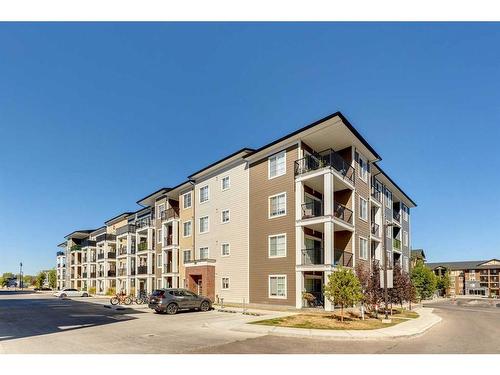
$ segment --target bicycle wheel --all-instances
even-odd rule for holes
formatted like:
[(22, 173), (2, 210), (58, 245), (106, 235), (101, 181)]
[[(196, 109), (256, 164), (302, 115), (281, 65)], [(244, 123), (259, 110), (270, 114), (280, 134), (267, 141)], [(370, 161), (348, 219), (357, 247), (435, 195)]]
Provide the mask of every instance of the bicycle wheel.
[(119, 299), (117, 297), (113, 297), (110, 299), (110, 303), (113, 305), (117, 305), (119, 303)]
[(129, 305), (133, 302), (132, 301), (130, 297), (125, 297), (124, 299), (124, 303), (125, 305)]

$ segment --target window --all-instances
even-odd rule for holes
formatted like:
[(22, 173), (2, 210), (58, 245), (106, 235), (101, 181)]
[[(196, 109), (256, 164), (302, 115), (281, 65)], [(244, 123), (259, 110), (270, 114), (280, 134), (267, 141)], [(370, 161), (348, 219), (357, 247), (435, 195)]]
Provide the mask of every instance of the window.
[(358, 158), (359, 168), (359, 176), (363, 181), (367, 182), (368, 172), (368, 164), (366, 159), (361, 155), (360, 154)]
[(391, 238), (392, 236), (391, 230), (392, 231), (391, 227), (387, 226), (386, 229), (386, 236), (387, 238)]
[(183, 194), (183, 208), (186, 209), (190, 208), (192, 204), (192, 197), (191, 192), (190, 192)]
[(201, 217), (199, 220), (200, 223), (199, 228), (199, 233), (205, 233), (209, 231), (209, 220), (208, 216), (204, 216), (206, 217)]
[(191, 260), (191, 250), (184, 250), (183, 253), (183, 262), (185, 263), (189, 263)]
[(283, 151), (279, 153), (272, 156), (268, 158), (268, 178), (270, 179), (286, 174), (286, 153), (287, 152)]
[(278, 235), (272, 235), (268, 237), (268, 254), (269, 258), (286, 257), (286, 234), (280, 234)]
[(199, 250), (199, 259), (202, 260), (208, 259), (209, 253), (209, 248), (207, 247), (201, 247)]
[(392, 209), (392, 193), (387, 189), (385, 190), (386, 202), (386, 207)]
[(408, 218), (409, 208), (407, 207), (403, 204), (402, 206), (403, 210), (403, 220), (408, 221)]
[(163, 204), (158, 205), (157, 218), (161, 220), (162, 214), (165, 210), (165, 203), (161, 203)]
[(224, 223), (228, 223), (230, 220), (230, 212), (227, 208), (226, 210), (223, 210), (221, 214), (221, 222)]
[(403, 268), (404, 272), (408, 272), (409, 270), (409, 262), (408, 257), (404, 256), (403, 259)]
[(157, 256), (157, 267), (160, 268), (162, 263), (162, 256), (163, 255), (159, 254)]
[(281, 216), (286, 215), (286, 193), (282, 193), (277, 195), (269, 197), (269, 218), (277, 217)]
[(360, 237), (359, 242), (360, 246), (359, 251), (359, 257), (362, 259), (368, 259), (368, 243), (367, 239), (363, 238)]
[(157, 242), (160, 243), (162, 242), (162, 238), (163, 228), (161, 228), (157, 230)]
[(209, 189), (208, 184), (207, 186), (201, 187), (200, 190), (200, 203), (203, 203), (208, 201), (209, 199)]
[(366, 221), (368, 220), (368, 205), (367, 200), (361, 197), (359, 197), (359, 207), (360, 211), (359, 216), (360, 218)]
[(229, 189), (230, 187), (230, 178), (231, 177), (227, 176), (223, 178), (222, 177), (221, 184), (221, 188), (223, 191)]
[(277, 298), (286, 299), (287, 293), (287, 287), (286, 289), (287, 280), (286, 275), (270, 275), (269, 278), (269, 298)]
[(183, 237), (190, 237), (192, 233), (192, 224), (191, 220), (189, 221), (183, 222)]
[(229, 256), (230, 254), (230, 245), (227, 243), (223, 243), (221, 246), (221, 255), (224, 256)]
[(222, 277), (221, 282), (222, 280), (222, 289), (226, 289), (225, 290), (229, 289), (230, 281), (228, 277)]
[(404, 231), (403, 234), (403, 242), (404, 246), (408, 246), (408, 232)]

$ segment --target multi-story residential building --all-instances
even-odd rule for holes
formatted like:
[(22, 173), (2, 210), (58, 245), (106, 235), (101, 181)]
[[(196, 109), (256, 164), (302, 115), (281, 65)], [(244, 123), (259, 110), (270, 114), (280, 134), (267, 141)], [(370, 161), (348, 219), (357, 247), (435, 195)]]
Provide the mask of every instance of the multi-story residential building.
[(473, 261), (443, 262), (439, 263), (426, 263), (427, 267), (434, 271), (436, 275), (441, 276), (448, 274), (450, 281), (450, 288), (446, 292), (449, 296), (471, 295), (475, 295), (491, 297), (496, 297), (500, 296), (499, 278), (500, 274), (500, 260), (496, 259), (489, 259), (491, 260)]
[[(386, 259), (389, 268), (398, 263), (404, 271), (409, 272), (411, 241), (410, 208), (417, 206), (379, 165), (380, 156), (341, 113), (335, 113), (255, 150), (244, 148), (188, 176), (188, 180), (172, 188), (162, 188), (138, 201), (142, 207), (138, 212), (121, 214), (107, 221), (105, 226), (95, 231), (74, 232), (67, 240), (76, 241), (81, 248), (84, 237), (94, 242), (97, 253), (97, 291), (103, 293), (113, 286), (130, 294), (138, 290), (150, 291), (160, 287), (185, 287), (218, 300), (235, 303), (271, 304), (302, 308), (304, 303), (303, 294), (307, 292), (315, 296), (318, 303), (328, 309), (333, 307), (323, 298), (322, 289), (330, 274), (340, 266), (352, 268), (362, 264), (366, 267), (381, 266)], [(78, 287), (88, 287), (93, 282), (88, 277), (91, 255), (87, 252), (87, 258), (75, 258), (82, 263), (87, 282), (78, 272), (80, 262), (74, 265), (75, 282)]]
[(418, 262), (422, 262), (424, 263), (426, 262), (426, 258), (425, 253), (423, 249), (412, 249), (411, 252), (411, 267), (414, 267)]

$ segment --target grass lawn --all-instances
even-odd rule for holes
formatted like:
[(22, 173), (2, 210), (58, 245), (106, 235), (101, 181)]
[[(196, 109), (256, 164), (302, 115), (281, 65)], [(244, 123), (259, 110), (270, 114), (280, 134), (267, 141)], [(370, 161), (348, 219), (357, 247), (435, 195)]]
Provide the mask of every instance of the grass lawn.
[[(400, 323), (406, 321), (410, 318), (415, 318), (419, 315), (414, 312), (407, 312), (409, 316), (405, 316), (406, 312), (402, 314), (394, 314), (391, 323), (382, 323), (381, 319), (369, 318), (367, 316), (364, 321), (356, 317), (348, 316), (344, 316), (344, 322), (340, 322), (340, 316), (336, 314), (312, 313), (305, 313), (279, 318), (269, 319), (249, 323), (254, 324), (272, 326), (296, 328), (317, 329), (346, 330), (369, 330), (389, 327)], [(379, 315), (380, 318), (383, 316)]]

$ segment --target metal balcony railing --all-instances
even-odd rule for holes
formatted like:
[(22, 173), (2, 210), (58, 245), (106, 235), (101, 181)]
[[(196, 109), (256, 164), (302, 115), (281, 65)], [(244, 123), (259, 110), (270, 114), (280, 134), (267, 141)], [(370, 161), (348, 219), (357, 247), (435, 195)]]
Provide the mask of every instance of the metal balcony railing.
[(371, 225), (371, 234), (378, 237), (380, 236), (379, 230), (380, 228), (379, 224), (372, 222)]
[(173, 265), (171, 262), (163, 265), (164, 266), (163, 271), (165, 273), (172, 273), (173, 271)]
[(114, 270), (110, 270), (107, 272), (107, 276), (110, 277), (116, 277), (116, 271)]
[(137, 269), (137, 274), (141, 275), (142, 274), (148, 274), (148, 267), (146, 266), (138, 266)]
[(70, 251), (78, 251), (82, 249), (83, 248), (79, 245), (73, 245), (72, 247), (71, 245)]
[(99, 271), (98, 274), (99, 279), (100, 278), (104, 277), (104, 271)]
[(309, 249), (303, 249), (302, 252), (302, 264), (305, 265), (320, 265), (324, 264), (324, 252), (323, 248), (311, 248)]
[(173, 207), (161, 212), (161, 220), (164, 220), (175, 219), (179, 218), (179, 209), (174, 207)]
[(97, 256), (97, 258), (98, 260), (103, 259), (104, 259), (105, 256), (104, 253), (99, 253)]
[(381, 203), (382, 201), (382, 190), (378, 187), (375, 185), (371, 185), (371, 196), (376, 200)]
[(104, 233), (106, 234), (102, 234), (96, 237), (96, 244), (97, 242), (108, 241), (114, 241), (116, 240), (116, 236), (114, 234)]
[(346, 179), (353, 182), (355, 177), (354, 168), (348, 162), (332, 149), (328, 149), (313, 155), (308, 155), (300, 160), (295, 161), (295, 176), (325, 167), (330, 167), (336, 170)]
[(339, 249), (334, 249), (334, 258), (333, 256), (334, 264), (335, 266), (352, 267), (353, 263), (353, 254)]
[(305, 219), (314, 217), (323, 216), (323, 205), (321, 201), (318, 201), (314, 200), (314, 201), (307, 203), (302, 204), (302, 219)]
[(91, 272), (90, 274), (90, 278), (96, 278), (96, 272)]
[(135, 233), (136, 228), (135, 225), (131, 224), (127, 224), (127, 225), (121, 227), (117, 229), (116, 230), (116, 236), (118, 236), (127, 233)]
[(142, 242), (137, 245), (138, 251), (144, 251), (148, 249), (148, 247), (147, 242)]
[(122, 269), (118, 269), (118, 276), (125, 276), (127, 275), (127, 271), (126, 268), (120, 268)]
[(337, 202), (334, 202), (334, 216), (350, 224), (352, 224), (353, 220), (353, 214), (352, 210), (351, 210), (345, 206)]
[(118, 250), (118, 255), (123, 255), (127, 254), (127, 247), (125, 246), (120, 246)]
[(96, 241), (87, 239), (86, 239), (82, 241), (81, 245), (82, 249), (84, 247), (95, 247), (96, 245)]
[(138, 220), (135, 224), (136, 230), (140, 230), (141, 229), (146, 228), (153, 225), (153, 221), (148, 217)]
[(116, 259), (116, 252), (108, 252), (107, 257), (109, 259)]
[(397, 211), (393, 211), (393, 219), (397, 221), (398, 222), (400, 222), (401, 216), (400, 212)]

